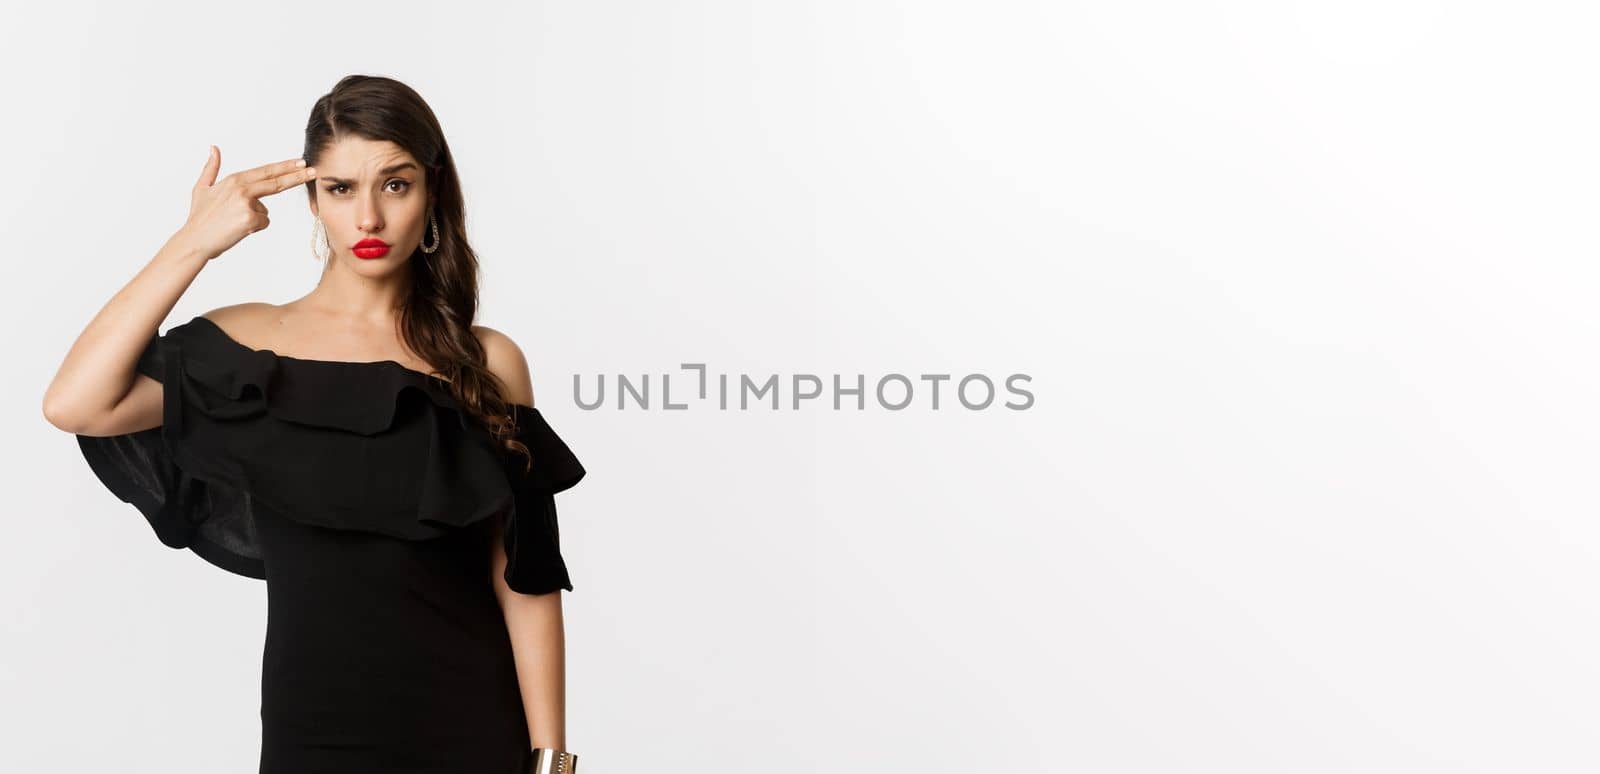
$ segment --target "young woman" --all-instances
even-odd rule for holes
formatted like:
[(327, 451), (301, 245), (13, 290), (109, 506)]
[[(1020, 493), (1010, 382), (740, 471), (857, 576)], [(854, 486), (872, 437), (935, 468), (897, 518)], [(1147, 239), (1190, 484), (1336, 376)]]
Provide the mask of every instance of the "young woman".
[[(524, 353), (507, 335), (474, 323), (478, 263), (465, 235), (461, 186), (439, 123), (419, 94), (393, 79), (349, 75), (315, 103), (305, 131), (304, 156), (218, 177), (221, 158), (214, 146), (193, 190), (190, 217), (145, 267), (104, 306), (72, 345), (44, 400), (48, 421), (76, 436), (88, 464), (114, 495), (140, 509), (165, 545), (188, 549), (224, 570), (266, 580), (269, 603), (261, 703), (263, 774), (395, 771), (486, 774), (573, 770), (576, 757), (564, 751), (564, 635), (560, 591), (573, 589), (560, 550), (553, 495), (577, 483), (586, 470), (537, 409)], [(314, 216), (313, 253), (326, 264), (316, 288), (288, 304), (246, 303), (221, 307), (157, 334), (158, 326), (207, 263), (270, 222), (259, 199), (303, 184)]]

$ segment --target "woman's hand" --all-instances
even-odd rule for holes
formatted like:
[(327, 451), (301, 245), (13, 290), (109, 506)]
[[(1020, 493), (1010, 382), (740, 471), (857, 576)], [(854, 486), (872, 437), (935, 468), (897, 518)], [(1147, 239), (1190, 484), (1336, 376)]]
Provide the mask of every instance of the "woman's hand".
[(270, 222), (267, 208), (258, 200), (315, 179), (315, 168), (305, 168), (302, 159), (291, 159), (236, 172), (217, 180), (220, 163), (220, 150), (212, 146), (208, 160), (192, 190), (190, 215), (176, 237), (211, 259), (228, 250), (247, 235), (267, 228)]

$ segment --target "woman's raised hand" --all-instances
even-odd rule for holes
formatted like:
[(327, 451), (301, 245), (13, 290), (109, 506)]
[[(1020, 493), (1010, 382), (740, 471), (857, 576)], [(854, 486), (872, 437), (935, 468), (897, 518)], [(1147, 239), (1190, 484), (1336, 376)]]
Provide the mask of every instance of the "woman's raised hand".
[(270, 222), (267, 209), (259, 200), (314, 179), (316, 169), (305, 167), (302, 159), (291, 159), (236, 172), (217, 180), (220, 164), (220, 150), (212, 145), (208, 159), (192, 190), (190, 215), (179, 233), (188, 244), (211, 259), (228, 250), (247, 235), (267, 228)]

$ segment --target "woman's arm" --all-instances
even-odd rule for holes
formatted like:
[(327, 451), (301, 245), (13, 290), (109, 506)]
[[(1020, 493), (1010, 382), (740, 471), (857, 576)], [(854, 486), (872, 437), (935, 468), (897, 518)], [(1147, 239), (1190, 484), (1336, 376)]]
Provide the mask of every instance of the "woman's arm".
[(168, 240), (154, 257), (97, 313), (70, 348), (44, 396), (42, 410), (48, 422), (64, 431), (88, 435), (115, 435), (161, 425), (161, 383), (135, 371), (135, 363), (168, 314), (211, 257), (192, 245), (181, 231)]
[[(532, 746), (566, 750), (565, 727), (565, 645), (561, 590), (535, 595), (513, 592), (504, 579), (507, 561), (501, 534), (496, 530), (492, 551), (492, 573), (495, 591), (505, 618), (511, 643)], [(529, 368), (521, 349), (507, 336), (485, 326), (474, 326), (474, 331), (484, 344), (487, 368), (504, 384), (506, 400), (532, 406), (534, 399)]]
[(190, 216), (181, 228), (167, 241), (152, 260), (98, 312), (72, 346), (44, 395), (42, 410), (48, 422), (60, 429), (83, 435), (101, 436), (128, 433), (161, 425), (162, 386), (157, 380), (135, 372), (139, 357), (163, 321), (209, 260), (223, 253), (247, 235), (268, 227), (267, 211), (258, 199), (301, 185), (316, 175), (297, 158), (236, 172), (219, 180), (220, 150), (211, 145), (206, 163), (191, 190)]
[(493, 566), (495, 588), (505, 619), (513, 650), (515, 664), (532, 746), (565, 750), (565, 672), (564, 629), (561, 590), (535, 595), (512, 592), (503, 578), (506, 562), (503, 546), (496, 536)]

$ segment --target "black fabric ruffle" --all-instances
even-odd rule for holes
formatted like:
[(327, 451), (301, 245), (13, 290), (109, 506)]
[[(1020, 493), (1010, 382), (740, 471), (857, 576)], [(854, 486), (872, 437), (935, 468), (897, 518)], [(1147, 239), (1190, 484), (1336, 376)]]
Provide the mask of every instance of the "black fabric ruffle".
[(537, 408), (512, 403), (516, 437), (531, 450), (533, 468), (524, 474), (525, 458), (503, 449), (450, 395), (446, 381), (391, 361), (349, 362), (301, 359), (247, 348), (202, 315), (152, 338), (138, 360), (138, 371), (164, 383), (163, 426), (120, 436), (76, 436), (86, 460), (107, 489), (142, 512), (164, 545), (188, 549), (225, 570), (257, 579), (266, 575), (255, 534), (254, 513), (258, 505), (304, 524), (379, 533), (407, 540), (426, 540), (489, 518), (500, 518), (508, 561), (504, 579), (513, 591), (532, 594), (573, 588), (561, 553), (554, 495), (578, 483), (586, 470)]

